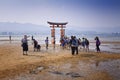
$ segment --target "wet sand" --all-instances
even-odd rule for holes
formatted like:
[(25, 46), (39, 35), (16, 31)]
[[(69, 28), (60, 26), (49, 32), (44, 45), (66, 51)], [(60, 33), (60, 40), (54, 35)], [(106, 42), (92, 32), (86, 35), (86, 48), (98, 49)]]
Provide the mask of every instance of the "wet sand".
[[(93, 52), (85, 52), (79, 51), (79, 55), (76, 55), (72, 56), (70, 50), (63, 50), (57, 45), (55, 50), (54, 50), (51, 45), (48, 50), (46, 50), (44, 45), (43, 44), (40, 52), (34, 52), (33, 49), (33, 45), (30, 44), (29, 51), (27, 56), (23, 56), (22, 53), (22, 51), (21, 44), (12, 43), (8, 43), (6, 44), (1, 44), (0, 47), (0, 80), (57, 80), (74, 80), (72, 79), (79, 80), (120, 80), (117, 78), (120, 78), (119, 76), (120, 68), (120, 54), (111, 54), (104, 52), (99, 53)], [(42, 66), (43, 69), (39, 71), (39, 69), (37, 72), (33, 71), (40, 67), (41, 68)], [(112, 72), (116, 74), (111, 74)], [(118, 73), (115, 73), (116, 72)]]

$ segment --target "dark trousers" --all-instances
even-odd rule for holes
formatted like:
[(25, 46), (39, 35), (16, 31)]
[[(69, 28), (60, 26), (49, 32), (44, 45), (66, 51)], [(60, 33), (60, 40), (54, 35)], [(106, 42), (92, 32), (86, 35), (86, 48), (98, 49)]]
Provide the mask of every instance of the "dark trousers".
[(76, 54), (75, 53), (75, 50), (77, 55), (78, 53), (78, 47), (71, 47), (72, 55)]
[(96, 48), (97, 52), (101, 52), (100, 51), (99, 45), (96, 45)]
[(46, 49), (48, 49), (48, 44), (46, 42)]
[(76, 53), (77, 55), (78, 53), (78, 47), (75, 47)]
[(72, 55), (74, 55), (75, 51), (75, 47), (71, 47)]

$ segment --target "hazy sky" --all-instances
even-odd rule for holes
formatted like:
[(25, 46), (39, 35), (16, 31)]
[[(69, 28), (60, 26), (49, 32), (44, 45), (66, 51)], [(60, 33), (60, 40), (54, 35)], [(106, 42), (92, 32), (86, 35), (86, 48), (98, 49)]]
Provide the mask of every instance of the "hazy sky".
[(91, 29), (91, 30), (95, 28), (96, 30), (97, 28), (99, 29), (103, 28), (108, 29), (110, 28), (111, 29), (120, 27), (120, 0), (0, 0), (0, 22), (11, 22), (26, 23), (30, 23), (35, 24), (48, 26), (47, 21), (60, 22), (68, 22), (68, 25), (66, 26), (73, 26), (85, 29)]

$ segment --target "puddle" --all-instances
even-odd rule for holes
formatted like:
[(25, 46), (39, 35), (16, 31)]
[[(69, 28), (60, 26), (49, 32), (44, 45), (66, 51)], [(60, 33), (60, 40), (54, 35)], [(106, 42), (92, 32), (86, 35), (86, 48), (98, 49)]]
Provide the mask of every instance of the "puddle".
[(65, 75), (61, 72), (55, 71), (47, 71), (53, 74), (61, 75)]
[(120, 78), (120, 60), (108, 60), (110, 61), (98, 62), (97, 63), (97, 67), (95, 64), (96, 70), (102, 71), (105, 71), (110, 74), (110, 75), (114, 77), (115, 80), (119, 80)]
[(69, 72), (71, 73), (66, 73), (66, 75), (69, 75), (74, 78), (81, 77), (82, 77), (79, 73)]
[[(113, 77), (114, 80), (119, 80), (120, 78), (120, 59), (116, 60), (110, 60), (98, 61), (92, 60), (88, 61), (84, 61), (80, 60), (82, 61), (72, 62), (68, 62), (58, 66), (59, 65), (51, 65), (47, 68), (49, 69), (44, 69), (44, 67), (41, 67), (41, 66), (37, 68), (33, 71), (33, 74), (29, 73), (30, 74), (24, 74), (24, 75), (22, 74), (18, 76), (13, 79), (8, 79), (11, 80), (73, 80), (73, 78), (80, 80), (82, 78), (84, 78), (90, 75), (91, 74), (98, 72), (104, 72), (108, 74), (109, 76)], [(34, 75), (34, 71), (36, 71), (35, 73)], [(41, 71), (42, 69), (42, 73)]]
[[(119, 43), (117, 44), (113, 44), (109, 43), (109, 44), (102, 43), (100, 46), (101, 51), (109, 52), (114, 53), (118, 53), (119, 55), (120, 49), (120, 44)], [(95, 43), (90, 44), (90, 48), (89, 46), (90, 50), (94, 50), (95, 52)]]
[(40, 66), (35, 69), (30, 71), (29, 73), (32, 74), (37, 74), (46, 68), (43, 68), (45, 67)]

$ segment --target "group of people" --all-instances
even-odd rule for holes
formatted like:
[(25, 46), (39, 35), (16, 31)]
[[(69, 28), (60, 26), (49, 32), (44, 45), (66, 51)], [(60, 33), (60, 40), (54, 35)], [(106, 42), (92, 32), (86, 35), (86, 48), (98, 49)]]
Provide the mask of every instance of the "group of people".
[[(76, 54), (78, 54), (78, 49), (79, 45), (81, 49), (82, 46), (83, 51), (87, 51), (88, 53), (89, 49), (89, 40), (86, 38), (82, 38), (82, 42), (80, 38), (78, 39), (77, 40), (76, 36), (71, 36), (71, 39), (67, 38), (69, 37), (64, 37), (60, 39), (60, 47), (61, 45), (63, 49), (67, 47), (72, 49), (71, 50), (72, 55), (74, 55), (76, 51)], [(23, 55), (27, 55), (28, 48), (28, 44), (27, 35), (24, 35), (24, 38), (21, 40), (23, 49)], [(39, 43), (38, 45), (38, 41), (33, 38), (33, 37), (32, 35), (32, 39), (34, 46), (34, 51), (37, 51), (35, 50), (40, 51), (41, 47)], [(100, 48), (99, 47), (101, 43), (99, 39), (99, 37), (95, 37), (96, 43), (96, 51), (99, 52), (100, 52)], [(48, 49), (49, 41), (47, 36), (45, 40), (46, 49)], [(52, 41), (53, 47), (55, 50), (55, 39), (54, 37)]]
[(68, 37), (64, 37), (60, 39), (60, 46), (63, 48), (61, 49), (70, 48), (69, 41), (70, 43), (70, 39)]
[[(83, 37), (81, 41), (80, 37), (78, 40), (76, 37), (77, 36), (71, 36), (71, 39), (67, 38), (69, 37), (64, 37), (60, 39), (60, 47), (61, 45), (63, 49), (68, 48), (66, 47), (71, 48), (71, 52), (73, 56), (74, 55), (76, 51), (76, 54), (78, 54), (78, 50), (80, 46), (80, 49), (84, 49), (82, 50), (88, 52), (89, 50), (89, 40), (88, 39)], [(100, 52), (100, 48), (99, 47), (101, 43), (99, 39), (99, 37), (95, 37), (96, 43), (96, 51), (99, 52)]]
[(79, 47), (81, 48), (79, 49), (83, 48), (83, 51), (89, 51), (89, 40), (86, 38), (82, 38), (82, 42), (80, 38), (78, 39), (77, 40), (76, 36), (71, 36), (71, 39), (67, 38), (69, 37), (64, 37), (60, 39), (60, 44), (61, 42), (60, 47), (61, 45), (63, 49), (68, 48), (70, 48), (72, 43), (71, 44), (71, 40), (75, 40), (73, 39), (74, 37), (77, 41), (76, 46)]
[[(72, 55), (74, 55), (76, 51), (76, 54), (78, 54), (78, 47), (81, 46), (82, 46), (83, 50), (84, 51), (88, 52), (89, 50), (89, 40), (86, 38), (81, 38), (83, 39), (82, 42), (80, 38), (78, 39), (77, 40), (76, 36), (71, 36), (70, 43)], [(95, 37), (96, 43), (96, 51), (99, 52), (100, 52), (100, 48), (99, 47), (101, 43), (99, 39), (99, 37)]]
[[(23, 55), (29, 55), (27, 54), (28, 48), (28, 41), (27, 37), (28, 39), (27, 35), (24, 35), (24, 38), (21, 40), (22, 44), (21, 46), (23, 47)], [(41, 47), (41, 45), (37, 43), (39, 42), (37, 40), (33, 38), (33, 35), (32, 38), (31, 36), (34, 47), (34, 51), (40, 51)], [(48, 48), (49, 41), (47, 36), (45, 40), (46, 48), (47, 50)]]

